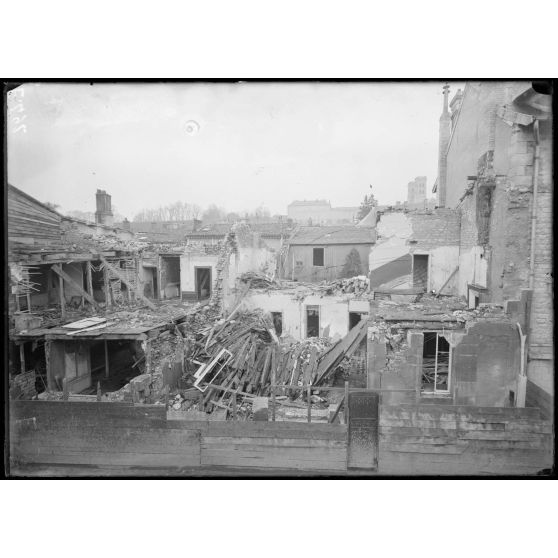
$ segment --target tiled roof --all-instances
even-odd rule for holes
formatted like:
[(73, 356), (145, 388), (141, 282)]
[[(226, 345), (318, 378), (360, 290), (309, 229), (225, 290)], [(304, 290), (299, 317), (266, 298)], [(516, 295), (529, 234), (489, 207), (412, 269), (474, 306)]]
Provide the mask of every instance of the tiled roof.
[(374, 228), (350, 226), (325, 226), (321, 227), (300, 227), (294, 234), (289, 241), (291, 245), (324, 245), (347, 244), (371, 244), (375, 243), (376, 235)]

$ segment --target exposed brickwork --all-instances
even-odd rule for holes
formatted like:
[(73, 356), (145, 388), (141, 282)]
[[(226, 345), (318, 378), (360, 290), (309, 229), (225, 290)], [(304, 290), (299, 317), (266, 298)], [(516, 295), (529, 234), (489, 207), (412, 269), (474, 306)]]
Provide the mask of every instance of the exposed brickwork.
[(411, 244), (415, 249), (426, 250), (442, 246), (459, 245), (460, 241), (460, 215), (459, 211), (451, 209), (440, 208), (430, 212), (423, 212), (409, 213), (409, 217), (413, 232), (410, 240), (417, 242)]
[(474, 189), (471, 194), (466, 196), (461, 203), (459, 207), (460, 215), (460, 238), (459, 242), (461, 250), (467, 250), (477, 245), (478, 231), (475, 218), (476, 214), (476, 203), (477, 193)]

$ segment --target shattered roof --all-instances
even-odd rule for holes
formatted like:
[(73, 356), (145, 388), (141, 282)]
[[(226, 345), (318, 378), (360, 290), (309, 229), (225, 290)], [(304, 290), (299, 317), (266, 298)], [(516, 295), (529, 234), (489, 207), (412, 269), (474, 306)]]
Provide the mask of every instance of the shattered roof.
[(348, 244), (375, 244), (376, 236), (374, 228), (351, 226), (323, 226), (321, 227), (300, 227), (294, 234), (289, 241), (291, 245), (325, 245)]

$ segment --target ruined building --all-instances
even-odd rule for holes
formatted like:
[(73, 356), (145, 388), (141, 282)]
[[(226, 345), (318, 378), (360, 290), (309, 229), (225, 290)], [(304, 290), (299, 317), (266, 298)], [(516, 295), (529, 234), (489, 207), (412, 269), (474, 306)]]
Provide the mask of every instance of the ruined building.
[(409, 209), (424, 208), (427, 199), (426, 194), (426, 176), (419, 176), (412, 181), (408, 183), (407, 204), (406, 204)]

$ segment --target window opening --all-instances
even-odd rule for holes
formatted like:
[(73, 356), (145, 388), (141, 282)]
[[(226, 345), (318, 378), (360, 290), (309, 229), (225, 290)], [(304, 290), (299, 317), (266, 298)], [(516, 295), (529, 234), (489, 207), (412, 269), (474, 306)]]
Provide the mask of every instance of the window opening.
[(283, 328), (283, 317), (282, 312), (271, 312), (273, 324), (277, 335), (279, 338), (282, 334)]
[(320, 326), (319, 319), (319, 306), (306, 306), (307, 330), (307, 337), (319, 337)]
[(422, 382), (422, 388), (423, 392), (438, 393), (447, 393), (449, 390), (449, 367), (450, 347), (447, 340), (437, 332), (424, 332), (423, 357)]
[(313, 248), (313, 265), (316, 266), (324, 266), (324, 248)]
[(349, 330), (353, 329), (361, 320), (363, 315), (363, 313), (359, 312), (349, 312)]

